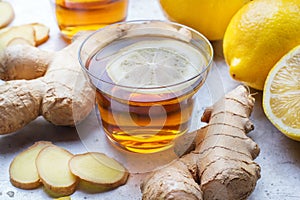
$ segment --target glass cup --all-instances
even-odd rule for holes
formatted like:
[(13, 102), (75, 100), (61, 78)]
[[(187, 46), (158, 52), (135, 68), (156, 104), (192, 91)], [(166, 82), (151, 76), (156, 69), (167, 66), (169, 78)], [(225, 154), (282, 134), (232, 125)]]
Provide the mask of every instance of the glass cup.
[(53, 2), (57, 23), (62, 34), (65, 38), (70, 39), (79, 31), (86, 30), (96, 30), (107, 25), (125, 20), (127, 14), (128, 0), (51, 0), (51, 4)]
[(151, 153), (164, 150), (172, 146), (176, 138), (188, 132), (191, 124), (191, 117), (194, 111), (194, 104), (197, 92), (205, 81), (213, 62), (213, 48), (207, 39), (200, 33), (188, 27), (176, 23), (153, 20), (149, 21), (130, 21), (111, 25), (101, 29), (90, 35), (82, 44), (79, 50), (79, 61), (96, 92), (96, 101), (101, 123), (106, 135), (111, 142), (124, 149), (139, 153)]

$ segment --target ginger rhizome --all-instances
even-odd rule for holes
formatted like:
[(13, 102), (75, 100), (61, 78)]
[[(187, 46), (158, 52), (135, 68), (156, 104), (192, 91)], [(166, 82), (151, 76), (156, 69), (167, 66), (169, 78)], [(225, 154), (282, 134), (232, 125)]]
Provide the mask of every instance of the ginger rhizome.
[(94, 96), (94, 92), (88, 81), (84, 76), (77, 58), (78, 50), (80, 44), (84, 36), (82, 36), (72, 43), (60, 51), (54, 52), (45, 51), (29, 45), (14, 45), (6, 48), (0, 52), (0, 79), (5, 80), (4, 84), (0, 85), (0, 134), (10, 133), (19, 130), (36, 118), (41, 115), (47, 120), (55, 125), (72, 126), (84, 119), (89, 114), (93, 107)]
[(254, 99), (249, 93), (245, 87), (241, 86), (228, 93), (225, 97), (214, 104), (211, 108), (206, 108), (201, 121), (208, 122), (208, 124), (196, 132), (195, 143), (195, 149), (189, 153), (174, 161), (164, 168), (159, 169), (148, 175), (141, 186), (144, 200), (157, 199), (188, 199), (199, 200), (203, 199), (208, 200), (239, 200), (246, 199), (253, 191), (260, 176), (260, 168), (258, 164), (253, 161), (258, 155), (260, 150), (257, 144), (246, 135), (250, 131), (254, 128), (249, 118), (254, 105)]

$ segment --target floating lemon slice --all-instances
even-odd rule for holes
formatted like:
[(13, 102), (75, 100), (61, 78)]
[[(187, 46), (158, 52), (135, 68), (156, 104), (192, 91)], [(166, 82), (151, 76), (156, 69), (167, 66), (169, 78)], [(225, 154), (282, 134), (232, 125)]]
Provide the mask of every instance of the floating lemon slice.
[(192, 79), (204, 70), (208, 62), (199, 50), (183, 42), (169, 39), (163, 40), (154, 40), (138, 42), (121, 49), (118, 53), (117, 52), (107, 65), (107, 72), (109, 76), (115, 84), (131, 88), (135, 88), (144, 89), (148, 92), (155, 93), (168, 89), (168, 90), (181, 89), (190, 85), (198, 79), (196, 78), (192, 81), (186, 81)]
[(300, 46), (298, 46), (285, 55), (272, 69), (268, 75), (264, 88), (263, 101), (263, 107), (265, 112), (267, 116), (274, 125), (283, 133), (292, 139), (300, 141)]

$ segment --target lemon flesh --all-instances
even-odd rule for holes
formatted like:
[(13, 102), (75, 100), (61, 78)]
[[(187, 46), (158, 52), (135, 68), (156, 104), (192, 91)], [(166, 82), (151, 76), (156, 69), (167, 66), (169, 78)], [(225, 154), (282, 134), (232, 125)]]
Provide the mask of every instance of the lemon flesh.
[(271, 69), (279, 60), (284, 55), (293, 48), (300, 44), (300, 0), (256, 0), (248, 3), (237, 12), (231, 20), (225, 32), (223, 44), (224, 57), (230, 68), (230, 74), (235, 80), (240, 81), (255, 89), (263, 90), (266, 77)]
[(269, 74), (266, 80), (263, 97), (263, 107), (265, 112), (267, 116), (274, 125), (283, 133), (289, 137), (296, 140), (300, 141), (300, 46), (297, 46), (282, 58), (272, 69)]
[[(199, 50), (186, 43), (169, 39), (164, 40), (154, 40), (138, 42), (123, 48), (117, 53), (114, 56), (107, 65), (106, 72), (115, 84), (126, 87), (150, 89), (146, 91), (149, 92), (151, 88), (160, 88), (160, 90), (156, 90), (156, 92), (163, 92), (166, 90), (174, 89), (178, 90), (190, 86), (193, 81), (188, 81), (194, 78), (204, 70), (208, 62)], [(155, 93), (153, 89), (151, 93)], [(176, 88), (172, 86), (177, 85)]]

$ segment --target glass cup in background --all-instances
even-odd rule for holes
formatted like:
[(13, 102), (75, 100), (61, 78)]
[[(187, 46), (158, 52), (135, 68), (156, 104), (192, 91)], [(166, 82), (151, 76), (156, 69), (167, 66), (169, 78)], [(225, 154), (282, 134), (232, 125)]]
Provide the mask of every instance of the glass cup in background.
[(79, 31), (86, 30), (96, 30), (110, 24), (123, 21), (126, 19), (127, 14), (128, 0), (51, 0), (51, 4), (53, 2), (57, 23), (62, 34), (65, 38), (70, 39)]
[(106, 134), (111, 142), (124, 149), (139, 153), (151, 153), (164, 150), (172, 146), (175, 139), (183, 134), (187, 133), (190, 127), (191, 117), (193, 116), (195, 99), (198, 91), (205, 81), (212, 63), (213, 55), (213, 48), (207, 39), (201, 34), (185, 26), (175, 23), (159, 21), (131, 21), (110, 25), (90, 35), (82, 44), (79, 51), (79, 60), (91, 83), (95, 87), (97, 107), (100, 114), (99, 119)]

